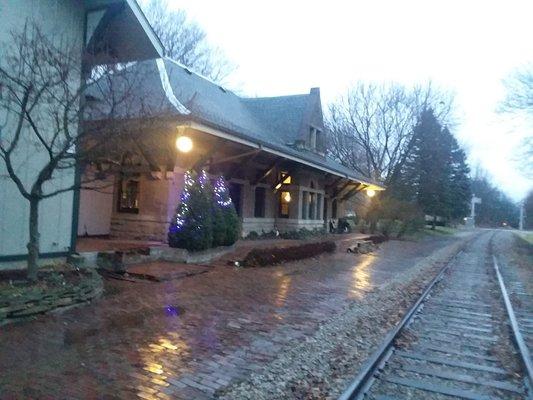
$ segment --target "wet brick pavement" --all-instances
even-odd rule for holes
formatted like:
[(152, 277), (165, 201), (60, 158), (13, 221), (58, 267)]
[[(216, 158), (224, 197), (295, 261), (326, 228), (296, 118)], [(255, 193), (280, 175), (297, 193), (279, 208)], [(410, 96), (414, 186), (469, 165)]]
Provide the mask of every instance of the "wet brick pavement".
[(452, 240), (441, 238), (418, 243), (393, 241), (386, 244), (375, 254), (357, 256), (345, 253), (343, 248), (334, 254), (288, 265), (258, 269), (235, 269), (231, 267), (217, 267), (207, 273), (181, 279), (162, 282), (128, 282), (112, 280), (106, 281), (105, 295), (93, 304), (58, 314), (46, 315), (34, 320), (0, 327), (0, 399), (211, 399), (216, 390), (235, 380), (245, 378), (251, 371), (258, 370), (284, 348), (314, 332), (319, 323), (340, 310), (350, 301), (357, 301), (374, 286), (382, 284), (395, 275), (412, 267), (418, 260)]

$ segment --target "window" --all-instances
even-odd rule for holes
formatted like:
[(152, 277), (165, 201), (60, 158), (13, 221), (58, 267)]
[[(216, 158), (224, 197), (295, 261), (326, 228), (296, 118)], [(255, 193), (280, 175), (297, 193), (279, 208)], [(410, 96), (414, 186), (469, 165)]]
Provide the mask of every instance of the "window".
[(317, 194), (317, 204), (316, 215), (316, 219), (321, 219), (321, 210), (323, 209), (323, 205), (322, 204), (323, 198), (322, 194)]
[(281, 193), (280, 191), (280, 203), (279, 216), (282, 218), (289, 218), (289, 206), (291, 199), (291, 197), (290, 192), (286, 191), (282, 191)]
[(312, 220), (315, 219), (316, 207), (316, 193), (311, 193), (313, 192), (309, 193), (309, 198), (308, 215), (308, 219)]
[(303, 191), (302, 194), (302, 216), (301, 218), (305, 220), (306, 219), (308, 218), (308, 214), (309, 198), (309, 194), (307, 191)]
[(235, 183), (234, 184), (233, 182), (229, 184), (229, 191), (230, 197), (234, 205), (237, 214), (240, 218), (242, 216), (241, 197), (241, 184)]
[(309, 138), (309, 145), (311, 149), (315, 149), (316, 148), (317, 138), (317, 131), (315, 128), (311, 127), (310, 129)]
[(264, 218), (265, 216), (265, 205), (266, 189), (263, 187), (256, 187), (255, 190), (254, 216), (254, 217), (259, 218)]
[(119, 182), (118, 204), (117, 211), (127, 213), (132, 213), (139, 214), (139, 177), (134, 177), (126, 178), (122, 177)]

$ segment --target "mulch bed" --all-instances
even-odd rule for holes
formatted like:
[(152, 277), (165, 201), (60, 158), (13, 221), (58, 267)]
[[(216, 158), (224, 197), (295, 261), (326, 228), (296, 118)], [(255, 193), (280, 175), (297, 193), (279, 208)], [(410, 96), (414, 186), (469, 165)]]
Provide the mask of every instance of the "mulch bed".
[(277, 247), (254, 249), (248, 253), (243, 261), (243, 266), (261, 267), (278, 264), (285, 262), (294, 261), (317, 256), (324, 253), (331, 253), (335, 251), (336, 247), (336, 243), (332, 241), (325, 241), (321, 242), (307, 243), (299, 245), (280, 248)]

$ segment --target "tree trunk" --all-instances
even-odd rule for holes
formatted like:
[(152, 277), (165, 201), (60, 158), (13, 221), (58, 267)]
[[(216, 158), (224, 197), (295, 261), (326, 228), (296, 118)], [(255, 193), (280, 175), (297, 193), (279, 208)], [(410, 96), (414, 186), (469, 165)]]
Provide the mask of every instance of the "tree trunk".
[(435, 214), (433, 217), (431, 230), (435, 230), (436, 228), (436, 221), (437, 217)]
[(27, 245), (28, 252), (27, 267), (27, 278), (31, 281), (35, 281), (37, 278), (39, 255), (39, 241), (40, 237), (39, 232), (38, 218), (39, 214), (38, 210), (39, 204), (39, 199), (32, 198), (30, 201), (30, 208), (29, 231), (29, 241)]

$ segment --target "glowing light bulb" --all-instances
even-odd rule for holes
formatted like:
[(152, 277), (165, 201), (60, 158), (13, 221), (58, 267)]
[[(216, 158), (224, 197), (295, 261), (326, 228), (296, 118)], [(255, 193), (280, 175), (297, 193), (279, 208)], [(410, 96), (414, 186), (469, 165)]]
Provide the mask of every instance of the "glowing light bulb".
[(374, 197), (376, 193), (375, 190), (372, 189), (368, 189), (366, 192), (367, 196), (371, 198)]
[(284, 195), (284, 198), (285, 202), (289, 203), (291, 200), (291, 196), (290, 192), (286, 192)]
[(191, 138), (187, 136), (179, 136), (176, 140), (176, 147), (180, 152), (187, 153), (192, 150), (193, 146), (193, 143)]

